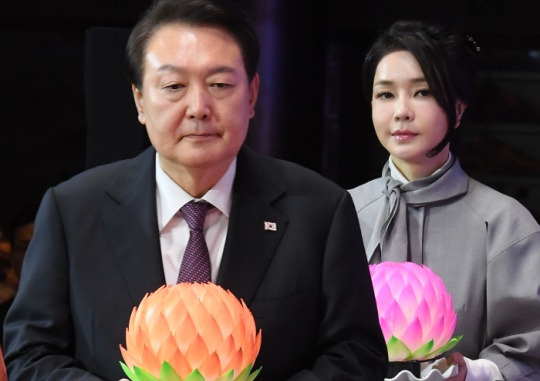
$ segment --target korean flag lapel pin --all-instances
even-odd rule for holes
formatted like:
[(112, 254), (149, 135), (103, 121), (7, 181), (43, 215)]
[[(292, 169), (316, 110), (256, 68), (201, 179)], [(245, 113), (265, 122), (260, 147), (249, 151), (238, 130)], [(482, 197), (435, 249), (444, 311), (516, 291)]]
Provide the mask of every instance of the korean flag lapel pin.
[(277, 224), (274, 222), (264, 221), (264, 230), (267, 231), (277, 231)]

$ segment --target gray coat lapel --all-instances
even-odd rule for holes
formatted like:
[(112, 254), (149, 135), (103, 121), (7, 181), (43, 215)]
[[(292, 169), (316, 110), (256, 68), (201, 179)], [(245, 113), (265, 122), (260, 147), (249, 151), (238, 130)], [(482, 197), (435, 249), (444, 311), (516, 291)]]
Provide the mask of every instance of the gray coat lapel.
[(145, 293), (154, 291), (165, 283), (161, 258), (155, 199), (155, 152), (151, 147), (134, 159), (126, 163), (125, 167), (119, 175), (113, 179), (106, 190), (106, 195), (110, 200), (110, 205), (102, 221), (104, 230), (109, 241), (119, 274), (122, 278), (135, 304), (139, 303)]
[[(245, 147), (238, 154), (237, 169), (233, 190), (233, 199), (226, 242), (222, 261), (218, 275), (217, 283), (230, 290), (249, 305), (257, 290), (275, 253), (288, 224), (288, 218), (275, 208), (272, 204), (279, 197), (285, 193), (285, 189), (281, 186), (278, 176), (269, 161)], [(276, 230), (265, 228), (264, 221), (275, 223)]]

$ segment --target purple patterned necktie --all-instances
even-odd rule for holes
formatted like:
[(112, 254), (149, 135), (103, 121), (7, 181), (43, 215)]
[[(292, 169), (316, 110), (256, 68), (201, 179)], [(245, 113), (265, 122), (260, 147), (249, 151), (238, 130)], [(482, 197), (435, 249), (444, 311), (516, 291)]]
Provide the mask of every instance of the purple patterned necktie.
[(199, 202), (191, 201), (181, 208), (181, 212), (188, 224), (190, 231), (190, 237), (184, 255), (178, 277), (178, 283), (183, 282), (196, 282), (205, 283), (211, 281), (211, 267), (208, 250), (203, 231), (207, 211), (213, 206), (206, 202)]

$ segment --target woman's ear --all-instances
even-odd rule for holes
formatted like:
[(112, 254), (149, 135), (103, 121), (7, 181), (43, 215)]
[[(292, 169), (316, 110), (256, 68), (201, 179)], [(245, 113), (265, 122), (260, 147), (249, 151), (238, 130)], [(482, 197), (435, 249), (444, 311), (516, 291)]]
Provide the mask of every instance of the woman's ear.
[(456, 110), (456, 121), (455, 128), (459, 127), (461, 120), (462, 117), (468, 105), (460, 100), (457, 100), (456, 103), (455, 112)]

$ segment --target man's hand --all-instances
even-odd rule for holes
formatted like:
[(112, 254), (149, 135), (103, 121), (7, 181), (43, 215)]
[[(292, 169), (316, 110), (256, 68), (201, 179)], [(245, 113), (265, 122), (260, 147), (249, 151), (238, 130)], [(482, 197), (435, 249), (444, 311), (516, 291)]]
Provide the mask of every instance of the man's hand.
[(447, 381), (464, 381), (466, 377), (467, 373), (467, 370), (466, 363), (462, 354), (458, 352), (453, 352), (447, 360), (449, 366), (454, 364), (458, 366), (458, 373), (456, 376), (448, 378)]

